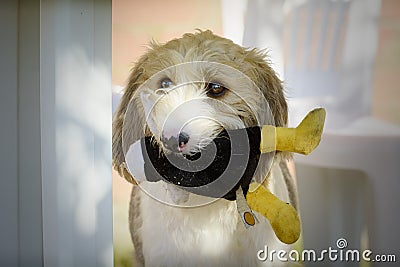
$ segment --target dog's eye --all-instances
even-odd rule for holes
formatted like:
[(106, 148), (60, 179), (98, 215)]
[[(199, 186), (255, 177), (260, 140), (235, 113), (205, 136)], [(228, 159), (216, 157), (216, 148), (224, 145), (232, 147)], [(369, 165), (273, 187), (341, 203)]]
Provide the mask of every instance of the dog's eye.
[(165, 78), (161, 80), (160, 83), (160, 88), (168, 88), (172, 86), (173, 84), (173, 83), (169, 78)]
[(208, 83), (206, 86), (207, 95), (213, 97), (220, 97), (220, 96), (224, 95), (227, 90), (227, 88), (217, 83)]

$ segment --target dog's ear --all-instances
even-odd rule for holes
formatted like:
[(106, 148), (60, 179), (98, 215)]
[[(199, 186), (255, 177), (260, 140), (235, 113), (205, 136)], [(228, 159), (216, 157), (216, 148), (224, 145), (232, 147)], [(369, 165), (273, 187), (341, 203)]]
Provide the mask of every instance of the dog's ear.
[(123, 143), (128, 144), (132, 142), (134, 137), (141, 136), (143, 132), (145, 120), (145, 114), (139, 96), (135, 94), (138, 88), (146, 79), (145, 67), (144, 67), (147, 57), (141, 57), (132, 70), (129, 79), (129, 81), (113, 118), (112, 129), (112, 153), (113, 167), (121, 174), (120, 165), (125, 161), (124, 156), (124, 150)]
[(251, 74), (253, 80), (260, 89), (266, 98), (273, 115), (274, 116), (275, 126), (279, 126), (282, 127), (287, 126), (288, 114), (288, 109), (286, 99), (284, 93), (283, 83), (278, 77), (275, 72), (270, 66), (266, 55), (259, 51), (255, 49), (249, 51), (247, 57), (255, 72)]

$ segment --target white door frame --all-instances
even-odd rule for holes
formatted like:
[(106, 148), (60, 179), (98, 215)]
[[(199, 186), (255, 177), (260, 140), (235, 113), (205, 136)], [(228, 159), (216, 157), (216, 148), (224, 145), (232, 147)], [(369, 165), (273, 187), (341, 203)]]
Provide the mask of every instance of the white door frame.
[(0, 145), (1, 186), (0, 190), (2, 219), (0, 223), (0, 266), (113, 266), (112, 244), (111, 133), (111, 0), (24, 0), (3, 2), (0, 13), (5, 40), (2, 49), (1, 75), (2, 81), (0, 103), (2, 129)]

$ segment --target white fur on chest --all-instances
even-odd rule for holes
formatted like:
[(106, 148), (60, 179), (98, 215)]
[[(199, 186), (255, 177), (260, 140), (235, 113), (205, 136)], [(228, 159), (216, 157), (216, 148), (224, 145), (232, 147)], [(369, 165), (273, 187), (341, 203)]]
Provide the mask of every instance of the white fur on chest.
[[(146, 266), (257, 266), (269, 263), (257, 260), (257, 252), (266, 245), (272, 249), (288, 249), (289, 246), (280, 243), (276, 238), (268, 222), (261, 215), (257, 215), (259, 222), (256, 226), (248, 229), (245, 228), (238, 214), (235, 201), (229, 201), (222, 199), (205, 206), (194, 208), (182, 208), (170, 206), (157, 201), (140, 191), (140, 211), (143, 222), (140, 232), (143, 245), (143, 252)], [(162, 185), (163, 181), (149, 185), (152, 189), (167, 193)], [(274, 262), (272, 266), (279, 266), (278, 262)]]

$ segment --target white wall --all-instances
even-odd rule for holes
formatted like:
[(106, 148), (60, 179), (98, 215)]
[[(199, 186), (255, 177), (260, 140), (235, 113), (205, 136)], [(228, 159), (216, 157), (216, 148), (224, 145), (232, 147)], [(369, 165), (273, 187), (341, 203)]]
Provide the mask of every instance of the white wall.
[(14, 1), (3, 1), (0, 16), (2, 21), (1, 26), (2, 37), (1, 58), (1, 108), (0, 168), (1, 172), (1, 209), (2, 213), (0, 223), (1, 234), (0, 243), (0, 266), (7, 266), (38, 266), (42, 266), (42, 222), (41, 189), (40, 137), (39, 68), (39, 1), (31, 1), (21, 0), (20, 2)]
[(17, 98), (17, 54), (18, 26), (17, 19), (18, 7), (16, 1), (9, 0), (2, 3), (0, 10), (0, 31), (2, 35), (2, 39), (0, 53), (0, 77), (1, 84), (0, 111), (0, 185), (0, 209), (1, 213), (0, 228), (0, 266), (12, 266), (17, 264), (18, 252), (18, 159), (17, 145), (18, 141), (17, 135), (18, 131), (17, 122), (18, 111)]
[(1, 204), (0, 237), (0, 266), (112, 266), (112, 204), (111, 179), (111, 1), (79, 0), (22, 0), (2, 2), (0, 10), (1, 30), (4, 40), (1, 46), (2, 59), (0, 63), (1, 87), (0, 107), (1, 111), (0, 165), (1, 175), (0, 200)]

